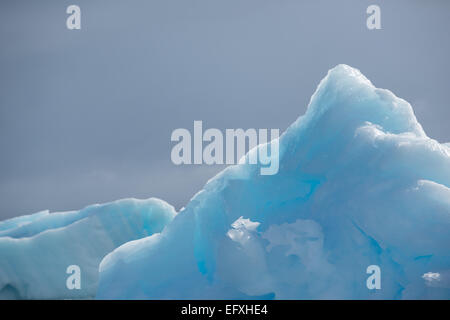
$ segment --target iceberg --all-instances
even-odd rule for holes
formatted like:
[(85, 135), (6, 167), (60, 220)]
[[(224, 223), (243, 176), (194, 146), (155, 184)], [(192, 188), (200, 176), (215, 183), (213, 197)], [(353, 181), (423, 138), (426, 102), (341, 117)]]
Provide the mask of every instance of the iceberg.
[[(146, 200), (128, 199), (119, 200), (111, 203), (91, 205), (79, 211), (61, 212), (52, 213), (45, 211), (0, 222), (0, 299), (89, 299), (95, 297), (98, 280), (98, 266), (103, 257), (117, 247), (129, 241), (149, 236), (162, 231), (165, 226), (175, 217), (176, 213), (172, 206), (159, 199), (151, 198)], [(70, 274), (66, 273), (68, 267), (74, 265), (80, 268), (80, 290), (71, 290), (65, 285)]]
[[(97, 298), (102, 299), (405, 299), (450, 298), (448, 275), (450, 271), (450, 147), (428, 137), (417, 120), (410, 104), (387, 90), (376, 88), (360, 71), (346, 65), (339, 65), (328, 72), (312, 96), (306, 113), (295, 121), (279, 138), (279, 172), (275, 175), (260, 175), (259, 165), (250, 165), (242, 161), (237, 165), (228, 167), (208, 182), (161, 232), (123, 244), (104, 257), (100, 264)], [(382, 287), (373, 289), (367, 286), (369, 266), (379, 266)], [(268, 144), (263, 144), (250, 151), (246, 156), (262, 148), (268, 148)]]

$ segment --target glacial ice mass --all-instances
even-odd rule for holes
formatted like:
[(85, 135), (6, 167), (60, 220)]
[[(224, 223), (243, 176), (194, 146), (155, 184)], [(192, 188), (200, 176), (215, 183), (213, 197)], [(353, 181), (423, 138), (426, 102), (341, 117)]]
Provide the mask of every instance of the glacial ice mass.
[[(450, 268), (450, 151), (449, 146), (428, 138), (417, 120), (409, 103), (387, 90), (377, 88), (357, 70), (345, 65), (339, 65), (328, 72), (312, 97), (306, 113), (291, 125), (279, 139), (280, 155), (280, 169), (276, 176), (261, 176), (256, 165), (241, 164), (229, 167), (208, 182), (205, 186), (161, 233), (115, 249), (100, 263), (100, 279), (97, 298), (141, 299), (389, 299), (450, 298), (450, 285), (430, 286), (424, 274), (431, 272), (447, 275)], [(377, 264), (381, 270), (381, 290), (369, 290), (366, 286), (366, 268)]]
[[(209, 181), (177, 215), (169, 205), (155, 199), (137, 203), (131, 200), (60, 215), (45, 212), (0, 223), (0, 292), (23, 298), (70, 297), (56, 273), (64, 270), (63, 265), (79, 262), (93, 278), (83, 297), (95, 295), (99, 299), (441, 299), (450, 299), (450, 147), (428, 137), (417, 120), (410, 104), (387, 90), (377, 88), (357, 70), (346, 65), (339, 65), (328, 72), (313, 95), (305, 114), (297, 119), (279, 138), (279, 172), (275, 175), (260, 175), (260, 166), (242, 163), (228, 167)], [(366, 268), (375, 264), (381, 269), (381, 289), (368, 290)], [(102, 213), (88, 215), (85, 210)], [(265, 143), (256, 148), (267, 148)]]
[[(173, 218), (176, 214), (174, 208), (163, 201), (158, 199), (139, 200), (135, 199), (125, 199), (105, 204), (89, 206), (82, 210), (78, 211), (49, 213), (45, 211), (30, 215), (11, 219), (0, 223), (0, 299), (86, 299), (95, 297), (98, 280), (98, 266), (103, 257), (115, 248), (129, 241), (148, 236), (161, 231)], [(70, 276), (65, 271), (69, 265), (76, 265), (80, 267), (81, 273), (81, 290), (69, 290), (66, 286), (66, 279)]]

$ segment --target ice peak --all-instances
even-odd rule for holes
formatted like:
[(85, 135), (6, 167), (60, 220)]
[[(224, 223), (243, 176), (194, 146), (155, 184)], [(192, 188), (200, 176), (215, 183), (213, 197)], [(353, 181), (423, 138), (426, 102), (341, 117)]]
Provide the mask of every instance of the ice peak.
[(373, 85), (370, 80), (365, 77), (361, 72), (359, 69), (357, 69), (345, 64), (340, 64), (329, 70), (326, 78), (325, 79), (333, 77), (338, 77), (342, 78), (347, 77), (354, 80), (367, 85), (372, 86), (374, 86)]
[(340, 132), (346, 128), (353, 132), (359, 127), (368, 122), (378, 126), (384, 131), (397, 134), (402, 133), (412, 133), (417, 136), (426, 136), (415, 116), (412, 107), (407, 101), (397, 97), (389, 90), (376, 88), (359, 70), (344, 64), (340, 64), (328, 71), (327, 75), (321, 80), (315, 92), (312, 96), (305, 115), (297, 120), (293, 127), (308, 131), (321, 127), (327, 131)]

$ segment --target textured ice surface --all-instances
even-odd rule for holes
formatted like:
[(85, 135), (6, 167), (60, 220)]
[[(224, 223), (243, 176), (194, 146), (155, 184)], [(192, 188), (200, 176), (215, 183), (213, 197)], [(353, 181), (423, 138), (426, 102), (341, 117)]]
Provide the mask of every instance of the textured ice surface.
[[(98, 266), (102, 258), (110, 251), (128, 241), (148, 236), (160, 231), (172, 220), (176, 213), (173, 207), (161, 200), (155, 199), (142, 200), (130, 199), (125, 199), (105, 204), (89, 206), (79, 211), (50, 213), (45, 211), (0, 222), (0, 299), (11, 298), (38, 299), (85, 298), (93, 298), (96, 293), (98, 278)], [(68, 290), (66, 286), (66, 280), (71, 274), (66, 274), (66, 270), (69, 265), (78, 265), (81, 270), (81, 290)]]
[[(288, 299), (333, 298), (348, 299), (450, 298), (449, 272), (450, 268), (450, 146), (428, 138), (417, 121), (410, 105), (387, 90), (377, 88), (357, 70), (345, 65), (340, 65), (329, 71), (312, 97), (306, 114), (293, 123), (279, 139), (280, 153), (280, 170), (275, 176), (261, 176), (257, 166), (241, 164), (229, 167), (208, 182), (204, 187), (160, 234), (126, 243), (105, 257), (101, 263), (98, 298), (147, 298), (154, 299), (183, 298), (245, 298)], [(378, 265), (381, 269), (381, 290), (369, 290), (366, 286), (368, 265)]]

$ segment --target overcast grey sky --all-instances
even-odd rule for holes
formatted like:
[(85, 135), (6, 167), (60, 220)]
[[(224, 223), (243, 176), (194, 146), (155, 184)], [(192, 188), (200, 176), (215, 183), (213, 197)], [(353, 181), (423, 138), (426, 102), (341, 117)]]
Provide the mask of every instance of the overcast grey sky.
[[(90, 204), (110, 201), (126, 197), (160, 197), (180, 209), (221, 166), (174, 166), (170, 159), (170, 133), (177, 128), (192, 129), (194, 120), (203, 120), (204, 128), (285, 128), (304, 112), (317, 84), (329, 69), (340, 63), (346, 63), (361, 70), (376, 86), (389, 89), (412, 104), (418, 118), (428, 135), (442, 142), (450, 141), (449, 81), (450, 67), (450, 1), (433, 1), (297, 0), (92, 0), (46, 1), (1, 0), (0, 9), (0, 220), (45, 209), (56, 210), (78, 209)], [(67, 30), (65, 9), (71, 4), (80, 5), (82, 14), (82, 30)], [(366, 8), (371, 4), (380, 4), (382, 30), (367, 30), (366, 25)]]

